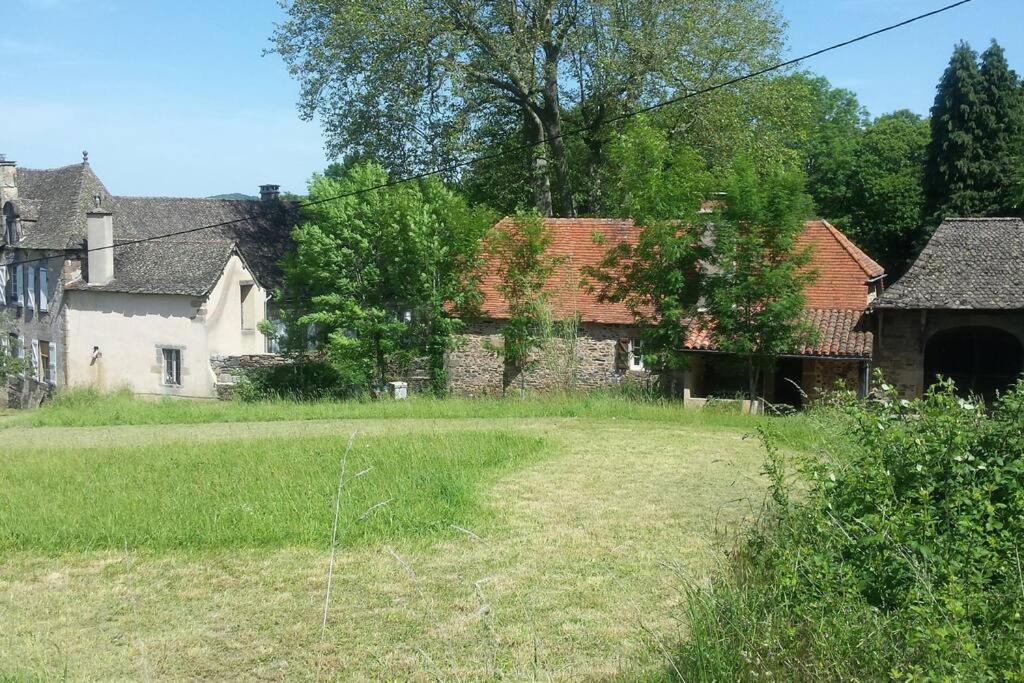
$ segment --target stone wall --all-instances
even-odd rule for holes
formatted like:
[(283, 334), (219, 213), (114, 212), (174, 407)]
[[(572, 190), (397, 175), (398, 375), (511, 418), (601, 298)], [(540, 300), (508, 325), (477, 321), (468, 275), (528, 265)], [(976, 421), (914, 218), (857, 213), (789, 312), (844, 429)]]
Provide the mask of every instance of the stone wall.
[(447, 354), (446, 364), (452, 393), (470, 396), (501, 395), (504, 381), (509, 383), (509, 391), (516, 391), (521, 385), (532, 391), (587, 390), (617, 386), (626, 381), (651, 382), (655, 379), (650, 373), (616, 370), (616, 344), (618, 339), (637, 335), (635, 331), (625, 326), (584, 323), (575, 344), (567, 344), (561, 339), (551, 340), (537, 355), (531, 368), (523, 374), (505, 378), (504, 361), (487, 345), (500, 346), (502, 322), (478, 322), (470, 325), (460, 337), (457, 347)]
[(9, 380), (6, 390), (0, 398), (0, 407), (4, 407), (16, 409), (36, 409), (43, 403), (51, 398), (54, 386), (31, 378), (17, 377)]
[(895, 386), (904, 398), (913, 398), (921, 396), (924, 390), (924, 353), (927, 342), (937, 332), (957, 327), (975, 326), (994, 327), (1011, 333), (1024, 343), (1024, 311), (902, 311), (886, 310), (874, 312), (872, 323), (874, 327), (874, 366), (882, 370), (887, 382)]
[(867, 389), (861, 386), (863, 374), (863, 361), (856, 360), (822, 359), (809, 358), (803, 361), (802, 380), (802, 389), (807, 395), (808, 401), (813, 402), (819, 399), (824, 392), (836, 389), (839, 382), (847, 389), (864, 393)]
[(227, 356), (211, 356), (209, 360), (211, 370), (214, 375), (217, 397), (222, 400), (227, 400), (232, 397), (235, 386), (246, 370), (262, 368), (275, 367), (288, 364), (290, 360), (284, 356), (273, 354), (248, 354), (250, 355)]

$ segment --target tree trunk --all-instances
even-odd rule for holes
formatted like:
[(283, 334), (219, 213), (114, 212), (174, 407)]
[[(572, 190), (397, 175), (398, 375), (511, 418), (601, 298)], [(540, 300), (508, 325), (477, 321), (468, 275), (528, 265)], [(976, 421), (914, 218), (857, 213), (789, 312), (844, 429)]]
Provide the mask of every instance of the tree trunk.
[(558, 71), (559, 47), (547, 43), (544, 48), (545, 54), (542, 117), (554, 168), (557, 196), (555, 211), (558, 216), (567, 217), (576, 216), (573, 204), (573, 196), (566, 150), (562, 134), (559, 96)]
[(523, 105), (525, 144), (530, 147), (527, 152), (528, 156), (527, 169), (533, 196), (533, 205), (542, 216), (549, 217), (553, 215), (552, 206), (552, 199), (545, 145), (543, 143), (544, 129), (539, 117), (528, 105)]
[(748, 399), (750, 403), (749, 410), (750, 413), (754, 413), (754, 401), (756, 400), (757, 392), (757, 371), (752, 359), (748, 359)]

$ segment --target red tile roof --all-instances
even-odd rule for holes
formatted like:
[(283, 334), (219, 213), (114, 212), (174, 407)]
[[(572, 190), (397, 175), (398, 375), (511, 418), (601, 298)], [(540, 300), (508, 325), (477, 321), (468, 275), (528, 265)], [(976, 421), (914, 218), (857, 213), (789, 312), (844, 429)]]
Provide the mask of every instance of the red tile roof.
[[(863, 311), (848, 309), (807, 309), (803, 315), (817, 331), (817, 339), (814, 344), (803, 347), (793, 355), (844, 358), (870, 358), (872, 351), (872, 334), (865, 329), (861, 321)], [(705, 328), (691, 328), (689, 337), (683, 348), (695, 351), (716, 351), (717, 347), (710, 331), (710, 326)]]
[[(797, 243), (812, 247), (812, 267), (819, 277), (806, 290), (808, 314), (820, 333), (820, 338), (811, 355), (838, 355), (859, 356), (870, 351), (870, 334), (855, 331), (856, 323), (868, 303), (868, 281), (883, 274), (882, 268), (859, 249), (837, 229), (823, 220), (807, 221)], [(568, 219), (550, 218), (544, 221), (553, 238), (549, 254), (566, 258), (550, 279), (546, 287), (555, 317), (567, 317), (577, 310), (584, 322), (631, 325), (636, 322), (624, 304), (599, 301), (597, 294), (586, 291), (588, 282), (581, 272), (584, 267), (598, 265), (609, 248), (621, 242), (635, 244), (640, 229), (630, 220), (581, 218)], [(507, 306), (495, 287), (499, 281), (492, 264), (487, 264), (481, 284), (484, 316), (499, 320), (507, 316)]]

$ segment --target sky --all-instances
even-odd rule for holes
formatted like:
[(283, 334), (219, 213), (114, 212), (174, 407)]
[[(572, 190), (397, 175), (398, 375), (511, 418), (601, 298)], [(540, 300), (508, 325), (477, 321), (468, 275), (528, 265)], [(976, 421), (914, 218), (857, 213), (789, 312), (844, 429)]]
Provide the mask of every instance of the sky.
[[(0, 0), (0, 152), (25, 167), (44, 168), (80, 162), (83, 149), (89, 152), (90, 163), (112, 193), (122, 195), (205, 196), (233, 192), (257, 194), (259, 184), (274, 183), (289, 191), (303, 192), (311, 174), (327, 164), (319, 124), (300, 120), (296, 106), (300, 89), (276, 55), (263, 55), (274, 26), (285, 14), (274, 0)], [(874, 116), (904, 107), (925, 115), (932, 103), (936, 84), (956, 42), (964, 38), (980, 51), (995, 37), (1005, 48), (1011, 64), (1024, 74), (1024, 0), (975, 0), (962, 8), (805, 63), (805, 68), (827, 77), (834, 85), (851, 89)], [(795, 56), (947, 4), (950, 0), (777, 0), (788, 23), (788, 55)]]

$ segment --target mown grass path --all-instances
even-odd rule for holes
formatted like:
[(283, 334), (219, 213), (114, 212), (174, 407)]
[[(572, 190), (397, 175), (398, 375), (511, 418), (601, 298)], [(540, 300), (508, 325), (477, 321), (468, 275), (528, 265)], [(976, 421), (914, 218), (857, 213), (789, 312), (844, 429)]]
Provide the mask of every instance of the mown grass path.
[(23, 550), (0, 557), (0, 675), (83, 678), (316, 679), (384, 678), (424, 680), (504, 677), (515, 679), (586, 679), (660, 673), (669, 665), (663, 654), (685, 633), (678, 619), (684, 581), (703, 578), (717, 563), (713, 539), (754, 512), (763, 496), (760, 448), (744, 429), (656, 421), (573, 418), (469, 419), (360, 420), (77, 428), (8, 428), (3, 434), (5, 448), (15, 450), (56, 442), (67, 448), (214, 442), (251, 442), (273, 437), (332, 435), (344, 440), (352, 430), (406, 441), (426, 432), (479, 429), (524, 431), (545, 438), (553, 450), (549, 456), (504, 475), (482, 493), (499, 520), (485, 534), (471, 528), (439, 541), (398, 540), (339, 550), (325, 641), (319, 640), (331, 527), (325, 522), (323, 547), (151, 552), (128, 548), (115, 551), (67, 553), (55, 556)]

